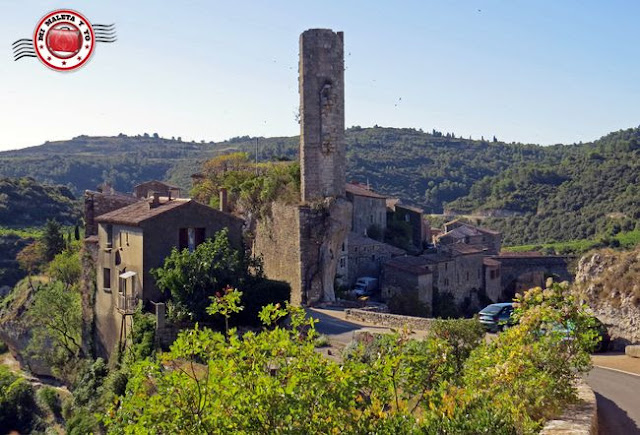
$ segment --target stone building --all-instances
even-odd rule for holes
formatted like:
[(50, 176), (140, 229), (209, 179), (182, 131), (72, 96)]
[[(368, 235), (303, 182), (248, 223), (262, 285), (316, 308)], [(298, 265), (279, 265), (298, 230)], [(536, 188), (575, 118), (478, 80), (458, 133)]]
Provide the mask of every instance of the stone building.
[(433, 274), (430, 262), (423, 257), (415, 256), (404, 256), (391, 259), (384, 263), (383, 268), (381, 287), (381, 295), (383, 299), (387, 301), (396, 295), (401, 294), (415, 296), (418, 301), (427, 304), (431, 307), (433, 302)]
[(359, 234), (354, 232), (350, 232), (340, 252), (340, 259), (337, 274), (337, 279), (340, 284), (351, 288), (355, 283), (359, 277), (372, 277), (379, 278), (382, 270), (382, 265), (389, 259), (407, 254), (404, 250)]
[(361, 235), (368, 235), (373, 236), (375, 230), (381, 239), (387, 226), (387, 214), (386, 197), (375, 192), (365, 185), (351, 182), (346, 185), (346, 197), (353, 205), (353, 213), (351, 225), (351, 231)]
[(499, 255), (501, 248), (501, 233), (491, 230), (475, 226), (458, 220), (454, 220), (445, 224), (444, 229), (444, 233), (436, 237), (434, 241), (437, 245), (446, 246), (461, 243), (472, 246), (485, 251), (491, 255)]
[(86, 190), (84, 194), (84, 208), (85, 230), (85, 237), (94, 236), (98, 234), (98, 227), (95, 221), (96, 217), (114, 210), (121, 208), (139, 201), (139, 199), (132, 196), (119, 193), (110, 188), (105, 191), (101, 190), (97, 191)]
[(156, 194), (151, 199), (140, 201), (96, 217), (95, 221), (98, 225), (96, 269), (97, 287), (95, 302), (96, 341), (101, 355), (109, 355), (122, 338), (123, 330), (127, 327), (125, 316), (132, 313), (140, 300), (146, 308), (153, 302), (164, 302), (167, 296), (157, 288), (150, 271), (161, 266), (174, 247), (191, 250), (223, 228), (228, 228), (230, 241), (238, 249), (242, 249), (242, 220), (191, 200), (162, 197)]
[(181, 190), (179, 187), (163, 182), (155, 180), (147, 181), (134, 186), (134, 196), (138, 198), (147, 198), (152, 197), (154, 193), (156, 193), (163, 197), (176, 198), (180, 197)]
[(430, 241), (430, 237), (429, 224), (423, 219), (424, 210), (420, 208), (408, 205), (397, 199), (390, 199), (386, 201), (389, 215), (388, 219), (392, 219), (398, 221), (407, 223), (411, 229), (411, 240), (410, 242), (414, 252), (418, 253), (422, 252), (425, 247)]

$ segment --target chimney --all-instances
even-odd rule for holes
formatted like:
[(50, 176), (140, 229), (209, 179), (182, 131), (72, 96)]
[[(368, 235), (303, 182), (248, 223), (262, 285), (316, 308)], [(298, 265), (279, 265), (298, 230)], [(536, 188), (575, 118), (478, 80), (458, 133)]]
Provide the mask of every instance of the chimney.
[(227, 189), (225, 188), (221, 188), (219, 192), (219, 207), (220, 211), (224, 212), (228, 212), (228, 200)]
[(159, 201), (160, 196), (159, 192), (152, 192), (153, 198), (150, 205), (151, 208), (155, 208), (159, 206), (160, 202)]

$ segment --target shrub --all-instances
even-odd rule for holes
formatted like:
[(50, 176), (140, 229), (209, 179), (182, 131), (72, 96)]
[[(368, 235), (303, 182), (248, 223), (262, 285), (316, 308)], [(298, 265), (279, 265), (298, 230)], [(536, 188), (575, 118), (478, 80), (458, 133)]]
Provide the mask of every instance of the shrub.
[(444, 340), (451, 346), (455, 369), (457, 373), (462, 373), (464, 363), (474, 349), (482, 343), (485, 335), (485, 332), (481, 324), (475, 319), (448, 319), (446, 320), (438, 319), (433, 321), (429, 332), (429, 336)]
[(16, 430), (20, 432), (29, 433), (37, 422), (37, 406), (35, 401), (33, 388), (26, 380), (10, 372), (6, 366), (0, 365), (0, 427), (7, 430)]
[(56, 390), (50, 387), (44, 387), (39, 390), (37, 394), (38, 398), (42, 404), (48, 408), (56, 417), (60, 416), (62, 411), (60, 399)]
[(441, 292), (434, 288), (433, 291), (433, 316), (440, 318), (455, 318), (460, 317), (461, 314), (455, 301), (455, 298), (452, 293), (448, 292)]
[(243, 311), (233, 317), (241, 324), (254, 325), (259, 325), (258, 315), (262, 308), (269, 304), (281, 304), (282, 307), (290, 298), (291, 289), (289, 284), (283, 281), (263, 279), (247, 286), (243, 293), (241, 302), (244, 307)]
[(5, 353), (8, 352), (9, 349), (7, 344), (2, 341), (0, 341), (0, 355)]

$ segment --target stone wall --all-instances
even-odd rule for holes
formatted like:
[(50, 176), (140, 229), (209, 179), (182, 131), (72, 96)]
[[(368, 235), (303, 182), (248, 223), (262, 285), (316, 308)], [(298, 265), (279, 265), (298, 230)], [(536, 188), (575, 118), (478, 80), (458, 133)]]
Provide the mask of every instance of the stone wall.
[(580, 403), (569, 405), (563, 414), (558, 418), (547, 422), (540, 433), (542, 435), (562, 435), (566, 434), (581, 435), (594, 435), (598, 434), (598, 425), (597, 404), (595, 395), (593, 391), (586, 383), (582, 382), (578, 385), (578, 396)]
[(302, 285), (300, 251), (300, 230), (299, 209), (298, 205), (288, 205), (275, 202), (271, 204), (271, 215), (258, 221), (256, 225), (256, 232), (253, 247), (254, 254), (262, 256), (265, 274), (269, 278), (288, 282), (291, 287), (291, 303), (297, 305), (302, 304)]
[(393, 328), (399, 328), (408, 327), (409, 329), (426, 331), (430, 329), (433, 318), (426, 318), (409, 316), (405, 316), (359, 309), (345, 309), (346, 320), (353, 320), (375, 324), (377, 326)]
[(93, 236), (98, 234), (95, 218), (101, 215), (119, 209), (140, 200), (132, 196), (124, 195), (116, 193), (107, 193), (97, 192), (86, 190), (84, 196), (84, 208), (85, 230), (85, 237)]

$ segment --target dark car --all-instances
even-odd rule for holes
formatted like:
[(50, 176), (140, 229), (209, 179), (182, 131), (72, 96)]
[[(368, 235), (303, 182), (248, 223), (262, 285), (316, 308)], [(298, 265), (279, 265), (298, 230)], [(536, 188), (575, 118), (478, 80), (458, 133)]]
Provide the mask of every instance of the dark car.
[(513, 310), (513, 303), (509, 302), (504, 303), (498, 303), (489, 305), (479, 312), (479, 321), (488, 331), (495, 332), (502, 330), (507, 326), (513, 324), (511, 317)]

